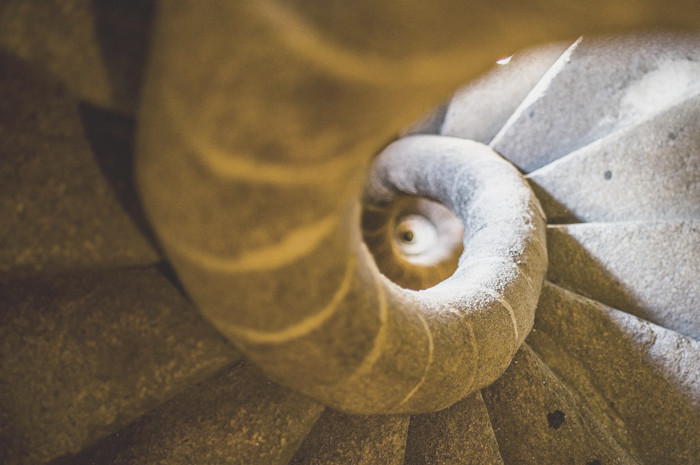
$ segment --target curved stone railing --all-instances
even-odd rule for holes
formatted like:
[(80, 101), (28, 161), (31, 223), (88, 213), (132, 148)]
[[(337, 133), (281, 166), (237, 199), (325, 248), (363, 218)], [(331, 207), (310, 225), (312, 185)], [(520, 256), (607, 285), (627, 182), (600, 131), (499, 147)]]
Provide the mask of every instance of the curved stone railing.
[[(496, 380), (506, 367), (530, 330), (547, 262), (544, 232), (544, 216), (536, 198), (518, 171), (483, 144), (452, 138), (417, 135), (391, 145), (377, 159), (364, 189), (365, 204), (388, 205), (397, 193), (434, 199), (456, 213), (464, 227), (464, 251), (454, 275), (425, 291), (404, 289), (381, 275), (360, 237), (360, 184), (346, 182), (345, 177), (361, 168), (363, 159), (329, 157), (314, 163), (284, 160), (272, 153), (270, 161), (253, 160), (248, 155), (221, 150), (184, 122), (186, 106), (167, 81), (151, 91), (162, 99), (161, 116), (149, 115), (142, 140), (140, 183), (146, 204), (158, 232), (188, 290), (210, 320), (273, 379), (345, 411), (371, 413), (438, 411)], [(214, 106), (220, 103), (205, 95), (205, 103)], [(319, 177), (318, 164), (327, 169)]]
[[(463, 78), (459, 60), (484, 60), (459, 50), (472, 37), (442, 20), (444, 37), (403, 37), (407, 43), (397, 43), (382, 32), (375, 40), (352, 36), (337, 42), (331, 16), (327, 24), (307, 5), (296, 11), (271, 2), (213, 8), (190, 4), (162, 6), (142, 109), (138, 177), (142, 198), (159, 237), (187, 291), (210, 321), (273, 379), (344, 411), (368, 413), (419, 412), (442, 409), (498, 378), (531, 328), (547, 261), (544, 237), (544, 216), (537, 201), (518, 171), (480, 143), (448, 138), (414, 136), (389, 146), (377, 159), (366, 181), (366, 164), (373, 151), (422, 107)], [(380, 275), (362, 240), (360, 201), (383, 208), (400, 194), (431, 198), (455, 213), (464, 227), (463, 253), (452, 276), (429, 289), (413, 292)], [(402, 15), (385, 22), (400, 28)], [(259, 108), (260, 101), (277, 103), (269, 108)], [(375, 55), (361, 54), (369, 47)]]

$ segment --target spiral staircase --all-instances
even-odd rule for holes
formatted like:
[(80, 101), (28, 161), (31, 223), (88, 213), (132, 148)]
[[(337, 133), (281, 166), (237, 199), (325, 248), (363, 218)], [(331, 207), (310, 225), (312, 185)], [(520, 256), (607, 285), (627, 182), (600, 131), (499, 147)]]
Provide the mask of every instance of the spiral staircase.
[(700, 90), (700, 37), (651, 34), (591, 39), (585, 37), (572, 44), (554, 44), (516, 54), (461, 90), (446, 104), (410, 128), (402, 137), (431, 134), (483, 142), (519, 168), (537, 195), (546, 216), (549, 267), (536, 312), (534, 327), (503, 376), (490, 386), (439, 412), (415, 415), (349, 415), (328, 408), (303, 395), (270, 382), (198, 314), (149, 231), (131, 179), (134, 126), (127, 99), (88, 98), (54, 79), (62, 73), (10, 40), (3, 38), (0, 72), (0, 206), (4, 223), (0, 229), (0, 462), (8, 464), (152, 464), (156, 463), (325, 464), (700, 464)]

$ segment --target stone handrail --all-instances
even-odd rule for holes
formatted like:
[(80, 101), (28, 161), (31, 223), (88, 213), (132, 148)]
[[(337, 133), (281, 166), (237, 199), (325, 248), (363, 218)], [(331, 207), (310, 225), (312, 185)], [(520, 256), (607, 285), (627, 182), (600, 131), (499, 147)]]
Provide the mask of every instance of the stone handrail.
[[(356, 4), (313, 2), (290, 4), (270, 1), (205, 3), (189, 1), (161, 5), (140, 113), (138, 184), (149, 218), (186, 289), (208, 319), (271, 378), (344, 411), (368, 413), (419, 412), (442, 409), (492, 381), (503, 372), (530, 329), (547, 262), (544, 244), (544, 218), (536, 199), (515, 169), (481, 144), (449, 138), (416, 135), (387, 147), (366, 176), (370, 159), (401, 127), (502, 54), (538, 41), (571, 38), (570, 34), (663, 24), (680, 26), (698, 23), (698, 14), (685, 15), (647, 0), (626, 1), (627, 14), (618, 14), (622, 4), (566, 2), (543, 5), (533, 1), (517, 7), (454, 1)], [(418, 292), (399, 287), (380, 274), (360, 237), (360, 197), (371, 203), (386, 204), (399, 192), (438, 200), (455, 213), (464, 225), (464, 250), (455, 274), (434, 287)]]

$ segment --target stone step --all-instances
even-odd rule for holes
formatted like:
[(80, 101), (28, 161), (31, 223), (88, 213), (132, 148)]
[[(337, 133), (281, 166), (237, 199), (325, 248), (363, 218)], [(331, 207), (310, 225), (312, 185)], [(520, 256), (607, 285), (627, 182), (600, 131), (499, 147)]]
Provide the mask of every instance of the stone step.
[(282, 465), (288, 463), (323, 411), (323, 406), (302, 395), (272, 383), (245, 363), (241, 362), (196, 385), (135, 421), (119, 432), (97, 443), (74, 457), (64, 457), (51, 465), (148, 465), (159, 463), (174, 465), (209, 464), (254, 465)]
[(504, 375), (492, 385), (482, 391), (503, 460), (507, 464), (584, 464), (589, 465), (638, 464), (598, 422), (594, 415), (585, 409), (580, 398), (560, 381), (557, 377), (528, 345), (524, 343)]
[(558, 285), (610, 306), (630, 313), (700, 341), (700, 219), (679, 222), (639, 223), (632, 222), (616, 223), (595, 223), (549, 226), (547, 236), (549, 260), (548, 279)]
[(161, 259), (142, 231), (146, 228), (131, 180), (133, 122), (129, 119), (82, 106), (57, 84), (51, 82), (12, 57), (0, 53), (0, 199), (0, 274), (15, 276), (64, 272), (68, 270), (153, 264)]
[(289, 465), (322, 465), (333, 464), (366, 465), (382, 464), (391, 465), (402, 465), (404, 461), (405, 446), (410, 417), (406, 415), (376, 415), (372, 416), (358, 415), (347, 415), (327, 408), (300, 447)]
[(471, 395), (449, 408), (435, 413), (412, 416), (407, 441), (405, 465), (441, 465), (445, 464), (464, 465), (503, 465), (503, 460), (499, 454), (498, 445), (481, 392)]
[(135, 2), (76, 0), (48, 0), (33, 4), (18, 0), (4, 0), (0, 5), (0, 48), (34, 66), (57, 79), (74, 95), (82, 100), (127, 114), (134, 114), (147, 51), (155, 2), (151, 0)]
[(668, 220), (690, 218), (700, 219), (700, 148), (700, 130), (695, 122), (700, 120), (700, 94), (675, 105), (636, 125), (623, 128), (580, 149), (530, 174), (528, 178), (540, 200), (550, 223)]
[(700, 41), (698, 37), (669, 34), (642, 34), (630, 36), (595, 39), (583, 38), (565, 53), (554, 66), (557, 73), (548, 73), (534, 88), (512, 117), (491, 143), (494, 149), (528, 174), (620, 128), (637, 124), (651, 117), (658, 112), (700, 92)]
[(618, 442), (643, 463), (663, 464), (700, 463), (700, 342), (572, 293), (546, 282), (536, 315), (535, 326), (527, 341), (559, 377), (575, 388), (595, 413), (597, 419), (606, 419)]
[(506, 63), (497, 66), (483, 76), (456, 92), (447, 106), (439, 134), (469, 139), (488, 144), (501, 129), (536, 84), (567, 48), (569, 44), (551, 44), (514, 54)]
[(0, 463), (11, 465), (27, 465), (42, 464), (60, 455), (77, 452), (98, 439), (114, 432), (187, 387), (239, 359), (239, 353), (202, 318), (189, 302), (157, 267), (96, 273), (67, 274), (57, 277), (0, 280), (0, 445)]

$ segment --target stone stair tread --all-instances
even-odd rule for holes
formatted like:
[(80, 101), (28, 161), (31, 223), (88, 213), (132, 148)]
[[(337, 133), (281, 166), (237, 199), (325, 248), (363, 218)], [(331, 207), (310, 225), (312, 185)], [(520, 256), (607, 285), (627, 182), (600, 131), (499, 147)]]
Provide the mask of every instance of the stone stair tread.
[(159, 255), (144, 236), (128, 209), (136, 210), (140, 207), (130, 182), (133, 122), (127, 118), (110, 117), (81, 105), (58, 84), (52, 82), (12, 57), (0, 53), (0, 190), (0, 273), (13, 275), (43, 273), (60, 273), (71, 269), (144, 265), (160, 261)]
[(279, 465), (288, 463), (325, 408), (309, 398), (271, 382), (243, 361), (198, 384), (133, 422), (117, 433), (102, 440), (73, 457), (65, 456), (51, 465), (147, 465), (158, 463), (177, 465), (194, 464)]
[(498, 445), (481, 392), (471, 395), (449, 408), (436, 413), (416, 415), (411, 418), (406, 450), (405, 465), (440, 465), (444, 464), (465, 465), (503, 465), (503, 460), (499, 454)]
[(440, 134), (468, 139), (488, 144), (505, 124), (533, 87), (566, 49), (568, 45), (556, 43), (547, 45), (513, 55), (509, 62), (494, 68), (481, 77), (455, 93), (447, 107)]
[(663, 464), (700, 463), (700, 342), (573, 293), (546, 282), (536, 316), (534, 329), (527, 340), (553, 371), (569, 385), (573, 386), (594, 410), (598, 419), (606, 418), (619, 443), (644, 463)]
[(390, 465), (402, 465), (404, 461), (405, 446), (410, 417), (406, 415), (348, 415), (328, 408), (321, 416), (289, 464), (321, 465), (334, 464), (363, 465), (383, 464)]
[(687, 122), (700, 120), (700, 94), (663, 111), (637, 125), (623, 128), (543, 167), (529, 175), (528, 179), (538, 195), (550, 223), (610, 221), (644, 221), (689, 218), (700, 218), (700, 149), (700, 129)]
[(549, 226), (547, 234), (549, 260), (548, 279), (558, 285), (607, 305), (630, 313), (700, 341), (700, 229), (700, 219), (687, 221), (638, 223), (634, 222), (606, 223), (592, 223)]
[(192, 305), (158, 268), (151, 267), (96, 273), (67, 274), (57, 277), (0, 280), (0, 445), (0, 464), (40, 464), (65, 453), (75, 453), (102, 437), (112, 433), (187, 387), (240, 358), (239, 353), (196, 312)]
[[(555, 64), (557, 75), (545, 75), (491, 143), (494, 149), (528, 174), (622, 127), (634, 125), (700, 91), (700, 41), (697, 37), (668, 34), (646, 34), (598, 39), (583, 38)], [(596, 64), (601, 55), (606, 57), (605, 67)], [(673, 86), (668, 85), (668, 78), (674, 82)]]
[(0, 48), (16, 56), (60, 80), (71, 93), (84, 100), (128, 114), (134, 113), (137, 100), (155, 3), (151, 0), (136, 2), (92, 2), (88, 0), (50, 0), (35, 4), (30, 4), (21, 0), (4, 0), (0, 5)]
[(582, 464), (639, 464), (615, 440), (584, 407), (580, 398), (559, 380), (556, 376), (528, 345), (524, 344), (518, 352), (503, 376), (492, 385), (482, 391), (503, 460), (507, 464), (530, 464), (534, 465), (563, 463)]

